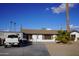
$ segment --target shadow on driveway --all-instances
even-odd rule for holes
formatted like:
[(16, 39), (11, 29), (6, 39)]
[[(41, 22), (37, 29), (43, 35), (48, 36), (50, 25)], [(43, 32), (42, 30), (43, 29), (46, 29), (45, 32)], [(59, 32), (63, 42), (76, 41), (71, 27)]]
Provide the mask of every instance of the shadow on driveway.
[[(18, 41), (20, 42), (19, 45), (19, 47), (24, 47), (32, 45), (32, 42), (31, 41), (23, 40)], [(18, 47), (16, 46), (11, 46), (14, 47)]]

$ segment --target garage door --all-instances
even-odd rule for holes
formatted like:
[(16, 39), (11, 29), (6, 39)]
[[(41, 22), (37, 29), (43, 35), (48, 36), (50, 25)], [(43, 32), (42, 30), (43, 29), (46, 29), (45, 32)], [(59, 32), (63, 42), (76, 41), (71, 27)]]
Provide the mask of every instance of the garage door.
[(38, 35), (38, 40), (42, 40), (42, 35)]

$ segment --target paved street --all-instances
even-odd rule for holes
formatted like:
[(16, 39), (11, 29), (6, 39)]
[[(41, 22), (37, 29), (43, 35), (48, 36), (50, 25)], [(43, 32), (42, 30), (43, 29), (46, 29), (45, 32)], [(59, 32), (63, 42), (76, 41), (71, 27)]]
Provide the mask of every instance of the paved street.
[(35, 43), (33, 44), (28, 46), (22, 47), (14, 47), (8, 48), (4, 48), (4, 46), (0, 46), (0, 56), (49, 56), (49, 54), (45, 45), (41, 43)]

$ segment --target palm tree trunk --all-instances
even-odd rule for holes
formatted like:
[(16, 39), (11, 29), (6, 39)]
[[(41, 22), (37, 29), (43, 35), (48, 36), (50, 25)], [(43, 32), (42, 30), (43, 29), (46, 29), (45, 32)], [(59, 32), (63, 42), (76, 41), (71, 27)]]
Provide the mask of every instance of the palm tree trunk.
[(70, 4), (66, 3), (66, 28), (67, 32), (70, 32), (70, 24), (69, 21), (70, 23), (69, 16), (69, 5)]

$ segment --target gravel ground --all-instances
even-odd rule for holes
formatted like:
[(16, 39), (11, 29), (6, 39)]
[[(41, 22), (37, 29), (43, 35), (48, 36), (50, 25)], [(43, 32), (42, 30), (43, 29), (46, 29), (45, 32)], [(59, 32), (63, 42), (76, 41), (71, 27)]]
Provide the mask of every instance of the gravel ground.
[(4, 48), (4, 46), (0, 46), (0, 56), (49, 56), (48, 50), (47, 49), (45, 45), (41, 43), (35, 43), (33, 44), (28, 46), (22, 47), (14, 47), (8, 48)]
[(79, 41), (75, 42), (71, 44), (63, 44), (51, 43), (46, 43), (46, 45), (51, 56), (79, 56)]

